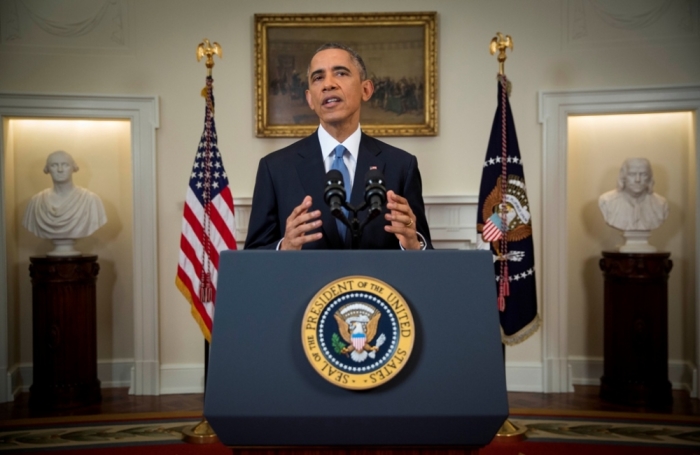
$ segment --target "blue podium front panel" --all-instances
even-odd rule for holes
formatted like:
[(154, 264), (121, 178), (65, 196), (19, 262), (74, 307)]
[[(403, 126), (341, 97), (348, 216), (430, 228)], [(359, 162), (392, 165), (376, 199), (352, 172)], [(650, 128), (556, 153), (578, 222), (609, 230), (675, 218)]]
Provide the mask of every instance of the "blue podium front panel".
[[(491, 252), (477, 251), (324, 251), (302, 252), (261, 251), (232, 251), (221, 254), (216, 309), (204, 414), (224, 444), (234, 446), (478, 446), (488, 444), (508, 414), (508, 408)], [(307, 306), (317, 292), (332, 281), (351, 275), (369, 276), (389, 284), (405, 298), (413, 314), (416, 334), (412, 354), (396, 377), (375, 389), (356, 391), (339, 388), (320, 376), (307, 360), (301, 340), (302, 319)]]

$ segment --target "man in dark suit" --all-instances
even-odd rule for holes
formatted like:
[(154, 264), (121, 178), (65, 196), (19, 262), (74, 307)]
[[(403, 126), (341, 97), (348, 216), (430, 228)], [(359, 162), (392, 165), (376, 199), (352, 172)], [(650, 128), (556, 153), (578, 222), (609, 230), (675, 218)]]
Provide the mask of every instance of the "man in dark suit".
[(329, 169), (341, 169), (350, 178), (346, 186), (352, 185), (350, 204), (356, 207), (362, 203), (364, 192), (364, 175), (369, 170), (375, 168), (384, 174), (387, 191), (387, 206), (382, 210), (387, 224), (375, 219), (365, 227), (359, 249), (420, 249), (431, 248), (429, 230), (424, 211), (421, 180), (415, 157), (403, 151), (362, 133), (359, 124), (361, 104), (371, 98), (374, 88), (360, 56), (351, 49), (339, 44), (331, 43), (321, 46), (312, 59), (308, 71), (309, 88), (305, 94), (310, 108), (319, 116), (320, 124), (317, 132), (287, 147), (272, 153), (260, 160), (256, 181), (245, 249), (262, 248), (286, 250), (313, 249), (350, 249), (351, 235), (340, 227), (323, 200), (325, 184), (324, 176)]

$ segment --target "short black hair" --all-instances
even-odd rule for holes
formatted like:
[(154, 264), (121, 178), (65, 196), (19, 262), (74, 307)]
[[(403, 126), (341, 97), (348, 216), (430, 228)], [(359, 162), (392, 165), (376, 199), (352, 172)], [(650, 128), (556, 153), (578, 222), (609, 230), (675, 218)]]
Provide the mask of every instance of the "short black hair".
[[(360, 71), (360, 77), (362, 81), (367, 80), (367, 72), (365, 64), (361, 56), (353, 49), (343, 44), (334, 42), (329, 42), (320, 46), (314, 53), (312, 57), (322, 51), (329, 49), (338, 49), (343, 50), (349, 53), (354, 63)], [(310, 75), (310, 61), (307, 70), (307, 80)]]

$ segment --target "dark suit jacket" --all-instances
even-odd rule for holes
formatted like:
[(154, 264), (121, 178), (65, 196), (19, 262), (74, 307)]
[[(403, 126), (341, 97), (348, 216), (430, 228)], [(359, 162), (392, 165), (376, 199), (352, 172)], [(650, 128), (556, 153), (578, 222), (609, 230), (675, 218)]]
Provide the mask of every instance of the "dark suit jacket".
[[(335, 219), (324, 201), (325, 169), (318, 135), (315, 133), (287, 147), (270, 154), (260, 160), (256, 179), (245, 249), (263, 248), (274, 249), (284, 235), (287, 219), (295, 207), (301, 203), (307, 194), (313, 198), (311, 210), (321, 210), (323, 239), (305, 244), (302, 249), (349, 249), (351, 242), (349, 228), (345, 239), (340, 238)], [(372, 165), (384, 174), (387, 190), (392, 190), (407, 199), (416, 217), (416, 229), (424, 236), (428, 248), (432, 248), (422, 195), (422, 186), (416, 158), (408, 153), (362, 133), (350, 203), (353, 207), (361, 205), (364, 197), (364, 176)], [(386, 206), (381, 216), (371, 221), (364, 229), (360, 245), (360, 249), (399, 249), (400, 245), (395, 235), (384, 231)], [(361, 222), (366, 215), (366, 211), (359, 215)]]

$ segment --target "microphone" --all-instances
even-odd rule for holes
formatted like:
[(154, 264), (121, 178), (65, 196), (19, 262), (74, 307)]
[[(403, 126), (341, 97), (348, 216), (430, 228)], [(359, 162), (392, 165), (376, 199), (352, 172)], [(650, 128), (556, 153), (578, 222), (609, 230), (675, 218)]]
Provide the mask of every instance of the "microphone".
[(381, 171), (374, 169), (370, 169), (365, 176), (365, 201), (369, 207), (369, 217), (373, 218), (380, 214), (383, 206), (385, 205), (387, 200), (386, 189), (384, 185), (384, 177)]
[(324, 192), (324, 200), (330, 208), (332, 213), (337, 217), (336, 213), (342, 213), (341, 209), (346, 199), (346, 193), (344, 185), (343, 177), (340, 171), (335, 169), (330, 169), (326, 175), (326, 186)]

